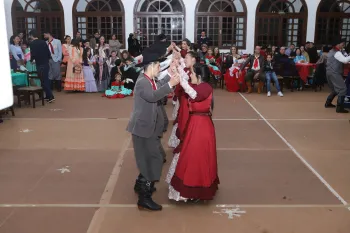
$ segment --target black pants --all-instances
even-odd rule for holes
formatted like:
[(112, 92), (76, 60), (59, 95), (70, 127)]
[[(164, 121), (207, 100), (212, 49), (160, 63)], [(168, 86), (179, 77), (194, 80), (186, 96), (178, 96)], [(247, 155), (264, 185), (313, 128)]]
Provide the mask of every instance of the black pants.
[(41, 77), (42, 84), (41, 84), (44, 90), (46, 98), (52, 98), (54, 97), (52, 93), (51, 86), (51, 82), (49, 79), (49, 64), (44, 64), (46, 65), (37, 65), (37, 69), (39, 77)]

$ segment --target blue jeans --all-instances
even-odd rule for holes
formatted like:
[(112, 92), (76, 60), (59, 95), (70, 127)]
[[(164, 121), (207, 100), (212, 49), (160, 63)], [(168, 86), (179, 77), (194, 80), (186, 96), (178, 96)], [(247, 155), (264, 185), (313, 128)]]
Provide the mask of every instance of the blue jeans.
[(272, 71), (268, 71), (267, 73), (266, 71), (266, 77), (267, 87), (267, 91), (270, 92), (271, 90), (271, 78), (274, 81), (275, 85), (276, 88), (279, 93), (281, 90), (280, 88), (278, 79), (276, 73)]

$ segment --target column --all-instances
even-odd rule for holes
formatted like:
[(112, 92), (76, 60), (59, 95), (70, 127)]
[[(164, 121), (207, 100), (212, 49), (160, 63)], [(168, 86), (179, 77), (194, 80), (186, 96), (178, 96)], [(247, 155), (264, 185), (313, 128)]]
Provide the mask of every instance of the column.
[(7, 38), (10, 39), (10, 38), (13, 34), (12, 19), (12, 14), (11, 16), (12, 8), (12, 0), (5, 0), (4, 3), (5, 14), (6, 24)]
[(308, 9), (308, 19), (307, 30), (306, 41), (309, 41), (314, 42), (315, 36), (315, 30), (317, 13), (317, 9), (321, 0), (306, 0), (306, 2)]
[(122, 0), (123, 6), (124, 4), (125, 16), (125, 26), (124, 24), (125, 30), (125, 39), (124, 37), (125, 45), (126, 50), (128, 47), (128, 38), (130, 33), (134, 33), (134, 9), (136, 1), (137, 0)]
[(64, 12), (65, 33), (65, 35), (70, 35), (73, 39), (75, 36), (75, 32), (73, 32), (73, 17), (72, 13), (74, 1), (72, 0), (61, 0), (62, 5)]
[(253, 53), (254, 51), (255, 36), (256, 16), (256, 9), (259, 2), (259, 0), (245, 0), (245, 3), (247, 7), (247, 18), (246, 37), (246, 53)]
[(193, 0), (189, 1), (183, 0), (185, 7), (185, 28), (186, 32), (185, 33), (185, 37), (189, 39), (192, 43), (195, 43), (196, 38), (195, 25), (195, 20), (196, 14), (195, 16), (196, 8), (198, 0)]

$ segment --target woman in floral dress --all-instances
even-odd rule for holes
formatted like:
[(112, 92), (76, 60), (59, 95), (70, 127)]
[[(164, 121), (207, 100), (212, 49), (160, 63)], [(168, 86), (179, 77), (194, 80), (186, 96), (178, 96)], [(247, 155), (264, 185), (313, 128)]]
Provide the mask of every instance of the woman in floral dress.
[(80, 47), (80, 44), (78, 40), (73, 40), (72, 45), (68, 50), (69, 56), (67, 64), (66, 79), (65, 78), (64, 89), (66, 91), (78, 91), (85, 92), (85, 81), (83, 75), (83, 69), (82, 65), (83, 61), (82, 59), (83, 53), (83, 48)]

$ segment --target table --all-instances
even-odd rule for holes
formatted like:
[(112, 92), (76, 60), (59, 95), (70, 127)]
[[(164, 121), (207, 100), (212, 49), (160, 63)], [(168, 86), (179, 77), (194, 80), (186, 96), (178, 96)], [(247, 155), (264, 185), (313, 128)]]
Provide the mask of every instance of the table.
[(28, 82), (27, 74), (25, 73), (11, 73), (12, 81), (13, 85), (16, 86), (27, 86), (29, 85)]
[(316, 68), (316, 64), (312, 63), (296, 63), (295, 65), (301, 79), (302, 81), (303, 79), (304, 83), (307, 83), (307, 79), (309, 75), (309, 73), (310, 67), (315, 68)]

